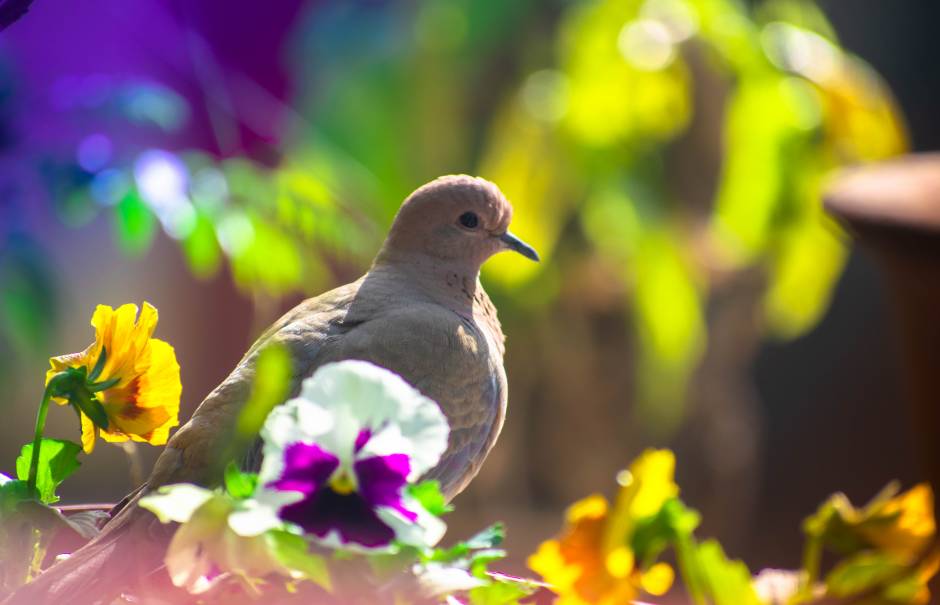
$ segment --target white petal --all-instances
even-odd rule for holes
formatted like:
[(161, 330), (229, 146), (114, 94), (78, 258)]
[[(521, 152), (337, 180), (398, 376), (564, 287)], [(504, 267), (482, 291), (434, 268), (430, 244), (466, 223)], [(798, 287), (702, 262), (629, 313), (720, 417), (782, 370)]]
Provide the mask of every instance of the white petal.
[(446, 531), (446, 524), (440, 519), (429, 513), (414, 501), (406, 500), (405, 504), (407, 509), (417, 512), (417, 519), (413, 522), (405, 518), (398, 512), (393, 509), (385, 507), (380, 507), (376, 509), (377, 516), (394, 530), (397, 539), (402, 543), (415, 546), (434, 546), (442, 539)]
[(417, 568), (415, 574), (421, 587), (421, 596), (432, 597), (437, 597), (452, 593), (470, 590), (485, 585), (484, 581), (471, 575), (467, 570), (455, 567), (443, 566), (439, 564), (429, 564)]
[(279, 519), (276, 509), (255, 504), (232, 513), (228, 516), (228, 524), (234, 533), (243, 537), (253, 537), (264, 533), (269, 530), (282, 526), (283, 522)]
[(190, 484), (176, 484), (159, 488), (158, 492), (144, 497), (138, 502), (140, 506), (151, 511), (164, 523), (171, 521), (183, 523), (189, 520), (195, 511), (208, 501), (213, 495), (212, 491)]
[(175, 586), (185, 588), (190, 592), (205, 591), (206, 577), (212, 567), (208, 550), (202, 542), (204, 535), (198, 528), (190, 527), (188, 523), (178, 529), (171, 541), (165, 557), (165, 563), (172, 582)]
[(283, 470), (283, 452), (291, 444), (299, 442), (322, 442), (325, 434), (332, 432), (335, 424), (333, 414), (314, 403), (302, 398), (295, 398), (272, 410), (267, 418), (261, 432), (264, 443), (263, 452), (264, 456), (259, 475), (259, 486), (280, 478)]
[(411, 459), (412, 470), (411, 479), (416, 478), (435, 465), (446, 449), (449, 428), (445, 417), (436, 403), (424, 396), (395, 373), (367, 362), (353, 360), (325, 365), (303, 383), (302, 397), (316, 403), (333, 413), (335, 419), (334, 432), (324, 436), (323, 445), (341, 458), (344, 463), (351, 457), (354, 440), (362, 429), (371, 429), (375, 434), (358, 457), (404, 453)]

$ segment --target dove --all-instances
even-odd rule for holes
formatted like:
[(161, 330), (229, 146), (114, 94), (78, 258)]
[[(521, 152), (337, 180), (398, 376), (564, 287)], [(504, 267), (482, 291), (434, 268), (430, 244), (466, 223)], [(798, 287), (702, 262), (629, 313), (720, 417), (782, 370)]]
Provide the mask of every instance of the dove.
[[(503, 427), (507, 404), (507, 380), (503, 365), (504, 338), (495, 308), (478, 279), (483, 262), (500, 251), (513, 251), (538, 262), (536, 250), (508, 231), (513, 208), (496, 185), (479, 177), (450, 174), (423, 185), (404, 200), (368, 272), (358, 280), (302, 302), (278, 320), (258, 338), (227, 378), (204, 399), (187, 423), (172, 436), (147, 481), (133, 493), (95, 539), (12, 595), (7, 603), (38, 605), (43, 603), (106, 604), (136, 579), (158, 568), (169, 537), (152, 514), (135, 506), (141, 496), (163, 485), (186, 482), (212, 486), (220, 481), (218, 456), (242, 407), (249, 397), (258, 355), (268, 345), (284, 346), (292, 359), (290, 398), (298, 394), (302, 380), (326, 363), (349, 359), (365, 360), (392, 370), (440, 406), (451, 427), (448, 446), (438, 465), (429, 471), (424, 479), (436, 479), (448, 501), (462, 491), (477, 473)], [(258, 468), (258, 455), (248, 456), (247, 467)]]

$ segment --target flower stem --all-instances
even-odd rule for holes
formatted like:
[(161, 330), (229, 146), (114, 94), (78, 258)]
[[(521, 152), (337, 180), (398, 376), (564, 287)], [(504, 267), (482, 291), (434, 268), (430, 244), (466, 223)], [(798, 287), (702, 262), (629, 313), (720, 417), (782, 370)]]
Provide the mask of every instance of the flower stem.
[(56, 381), (52, 379), (46, 387), (37, 414), (33, 444), (27, 485), (30, 493), (35, 493), (39, 462), (41, 445), (46, 418), (50, 401), (52, 397), (52, 387)]
[(805, 546), (803, 556), (803, 571), (799, 593), (802, 597), (809, 597), (812, 593), (813, 587), (819, 578), (821, 564), (822, 550), (822, 542), (819, 536), (813, 535), (808, 538)]
[(681, 534), (675, 538), (674, 546), (676, 551), (678, 567), (689, 596), (695, 605), (706, 605), (707, 601), (701, 583), (700, 574), (696, 557), (696, 546), (693, 536), (686, 534)]

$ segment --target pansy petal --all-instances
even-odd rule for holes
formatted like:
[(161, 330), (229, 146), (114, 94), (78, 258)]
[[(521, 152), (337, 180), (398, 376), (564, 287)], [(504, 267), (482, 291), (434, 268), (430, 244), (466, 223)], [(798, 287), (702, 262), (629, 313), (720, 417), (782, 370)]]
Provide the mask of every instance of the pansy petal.
[(179, 528), (174, 535), (168, 547), (164, 561), (173, 584), (178, 587), (185, 588), (190, 592), (195, 593), (203, 592), (207, 589), (206, 582), (212, 566), (211, 560), (202, 540), (211, 539), (211, 533), (207, 528), (188, 523)]
[(405, 508), (402, 499), (402, 489), (407, 484), (407, 480), (410, 470), (409, 458), (403, 454), (393, 454), (386, 456), (378, 456), (357, 461), (354, 465), (359, 487), (359, 492), (363, 499), (373, 507), (383, 506), (394, 509), (407, 519), (413, 522), (416, 518), (416, 514), (412, 511)]
[(346, 546), (353, 544), (369, 549), (388, 547), (396, 536), (394, 530), (381, 520), (374, 510), (356, 493), (340, 495), (328, 488), (317, 492), (314, 496), (282, 508), (280, 512), (281, 518), (302, 528), (305, 532), (313, 535), (322, 540), (327, 540), (331, 537), (337, 538), (340, 545)]
[(213, 496), (213, 492), (207, 489), (190, 484), (175, 484), (159, 488), (157, 492), (141, 498), (139, 505), (152, 512), (164, 523), (171, 521), (182, 523), (190, 520), (193, 514)]
[(81, 442), (83, 450), (86, 454), (90, 454), (93, 452), (96, 438), (96, 433), (97, 429), (92, 420), (83, 413), (80, 413), (81, 431)]
[(414, 511), (413, 516), (406, 517), (396, 509), (381, 507), (377, 509), (377, 515), (382, 521), (393, 529), (396, 539), (404, 544), (416, 546), (434, 546), (442, 539), (446, 531), (446, 523), (439, 518), (427, 512), (416, 502), (407, 502), (403, 505)]
[(291, 445), (285, 450), (283, 472), (280, 477), (264, 485), (283, 491), (296, 491), (308, 495), (313, 493), (327, 482), (339, 465), (339, 459), (316, 444), (308, 443), (296, 443)]
[(389, 447), (389, 442), (376, 434), (361, 449), (360, 456), (383, 455), (394, 451), (408, 455), (411, 460), (412, 480), (434, 466), (447, 447), (448, 423), (438, 406), (397, 375), (388, 370), (364, 361), (349, 360), (325, 365), (303, 383), (301, 397), (332, 411), (336, 419), (335, 429), (325, 436), (324, 446), (344, 460), (354, 452), (357, 438), (363, 428), (377, 433), (390, 426), (400, 427), (401, 439), (396, 439), (398, 448)]
[(237, 535), (243, 537), (254, 537), (283, 525), (283, 523), (276, 513), (275, 509), (253, 503), (229, 515), (228, 522), (230, 529)]

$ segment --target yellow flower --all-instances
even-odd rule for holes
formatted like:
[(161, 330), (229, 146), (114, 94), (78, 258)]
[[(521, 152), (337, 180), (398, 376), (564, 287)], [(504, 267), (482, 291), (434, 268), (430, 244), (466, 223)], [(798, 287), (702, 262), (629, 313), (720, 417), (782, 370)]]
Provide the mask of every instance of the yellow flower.
[(666, 501), (677, 495), (678, 489), (673, 480), (674, 456), (667, 450), (648, 450), (622, 476), (623, 487), (612, 510), (603, 496), (595, 494), (573, 504), (566, 513), (566, 527), (560, 538), (544, 542), (528, 561), (529, 567), (542, 576), (559, 596), (555, 605), (619, 605), (633, 600), (641, 591), (654, 595), (662, 595), (671, 587), (674, 577), (673, 569), (665, 563), (657, 563), (644, 570), (638, 566), (629, 544), (637, 521), (654, 516)]
[(928, 483), (921, 483), (907, 491), (892, 498), (879, 507), (877, 511), (867, 511), (869, 518), (877, 517), (881, 522), (858, 524), (858, 531), (871, 544), (884, 550), (905, 558), (912, 558), (920, 554), (934, 536), (935, 529), (933, 493)]
[[(158, 445), (166, 444), (170, 428), (177, 426), (181, 391), (180, 372), (173, 348), (168, 343), (151, 337), (158, 321), (157, 310), (146, 301), (136, 323), (138, 307), (132, 304), (121, 305), (117, 310), (105, 305), (98, 305), (91, 321), (96, 333), (95, 342), (81, 352), (51, 358), (46, 384), (56, 375), (71, 368), (83, 368), (97, 383), (107, 387), (94, 394), (106, 416), (108, 427), (98, 426), (84, 411), (80, 410), (83, 449), (87, 454), (93, 450), (97, 431), (105, 441), (118, 442), (130, 440)], [(58, 396), (55, 401), (62, 406), (71, 402)], [(105, 363), (99, 365), (103, 354)]]

